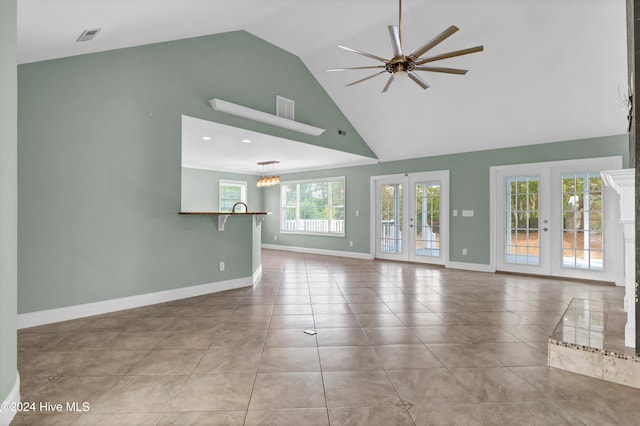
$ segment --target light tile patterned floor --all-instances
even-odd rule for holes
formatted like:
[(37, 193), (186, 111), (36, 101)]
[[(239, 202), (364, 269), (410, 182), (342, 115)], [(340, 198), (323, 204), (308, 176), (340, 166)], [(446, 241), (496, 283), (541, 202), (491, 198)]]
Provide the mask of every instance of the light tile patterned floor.
[[(88, 413), (21, 413), (13, 420), (15, 425), (333, 425), (496, 425), (577, 425), (636, 425), (640, 416), (640, 391), (547, 367), (546, 341), (572, 297), (622, 303), (623, 288), (551, 279), (450, 270), (414, 264), (337, 258), (264, 250), (262, 280), (257, 286), (19, 331), (18, 360), (23, 401), (62, 403), (77, 401), (91, 404)], [(305, 334), (307, 328), (317, 329), (317, 336)]]

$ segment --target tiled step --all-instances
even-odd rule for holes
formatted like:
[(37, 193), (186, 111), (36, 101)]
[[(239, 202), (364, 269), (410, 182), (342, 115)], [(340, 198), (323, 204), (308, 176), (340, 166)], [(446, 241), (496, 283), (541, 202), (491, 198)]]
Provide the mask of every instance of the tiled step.
[(579, 299), (573, 299), (550, 337), (548, 341), (548, 366), (640, 389), (640, 358), (635, 354), (635, 350), (624, 346), (624, 323), (626, 316), (621, 305), (607, 302)]

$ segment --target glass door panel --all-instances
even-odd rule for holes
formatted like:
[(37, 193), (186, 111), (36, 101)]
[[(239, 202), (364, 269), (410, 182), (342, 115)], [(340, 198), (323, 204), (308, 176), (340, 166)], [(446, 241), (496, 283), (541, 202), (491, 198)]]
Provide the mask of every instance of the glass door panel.
[(403, 184), (382, 184), (379, 186), (380, 206), (379, 239), (379, 249), (380, 253), (388, 253), (397, 254), (402, 253), (402, 240), (403, 232), (402, 228), (403, 222)]
[(414, 216), (410, 219), (414, 224), (414, 255), (419, 256), (436, 257), (440, 257), (440, 244), (441, 240), (440, 229), (440, 182), (426, 182), (415, 184), (415, 199), (416, 211)]
[(506, 205), (505, 215), (504, 262), (508, 264), (540, 265), (539, 222), (539, 176), (518, 176), (516, 177), (506, 177), (505, 182)]
[(563, 205), (562, 212), (563, 232), (562, 255), (562, 268), (568, 268), (599, 271), (603, 270), (604, 249), (603, 240), (604, 223), (602, 187), (603, 183), (599, 173), (574, 173), (562, 175), (562, 183)]

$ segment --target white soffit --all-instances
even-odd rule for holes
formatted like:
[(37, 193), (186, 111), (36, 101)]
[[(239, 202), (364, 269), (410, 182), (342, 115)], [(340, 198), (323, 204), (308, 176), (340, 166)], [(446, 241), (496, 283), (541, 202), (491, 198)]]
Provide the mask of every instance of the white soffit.
[[(182, 166), (186, 167), (258, 175), (264, 170), (256, 163), (274, 160), (281, 161), (276, 167), (267, 170), (281, 173), (334, 168), (378, 163), (377, 159), (362, 156), (299, 142), (183, 115), (182, 120)], [(249, 139), (250, 143), (242, 142)]]

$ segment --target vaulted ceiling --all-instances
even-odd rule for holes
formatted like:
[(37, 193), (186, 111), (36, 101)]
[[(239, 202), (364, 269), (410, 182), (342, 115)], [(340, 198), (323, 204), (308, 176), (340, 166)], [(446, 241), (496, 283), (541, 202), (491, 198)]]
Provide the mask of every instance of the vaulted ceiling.
[[(396, 82), (387, 94), (380, 93), (388, 78), (380, 76), (349, 88), (343, 85), (370, 74), (369, 70), (326, 73), (326, 68), (377, 65), (376, 61), (336, 48), (340, 44), (387, 58), (393, 55), (386, 26), (398, 22), (398, 0), (81, 0), (19, 0), (18, 5), (18, 40), (19, 62), (24, 63), (236, 30), (245, 30), (299, 56), (382, 162), (384, 161), (626, 133), (626, 111), (618, 93), (627, 89), (625, 0), (403, 0), (403, 44), (410, 52), (452, 24), (461, 29), (430, 52), (435, 54), (483, 44), (486, 51), (438, 62), (442, 66), (470, 69), (466, 76), (429, 73), (420, 74), (432, 87), (425, 91), (409, 80)], [(82, 29), (103, 28), (97, 37), (91, 42), (75, 43)]]

